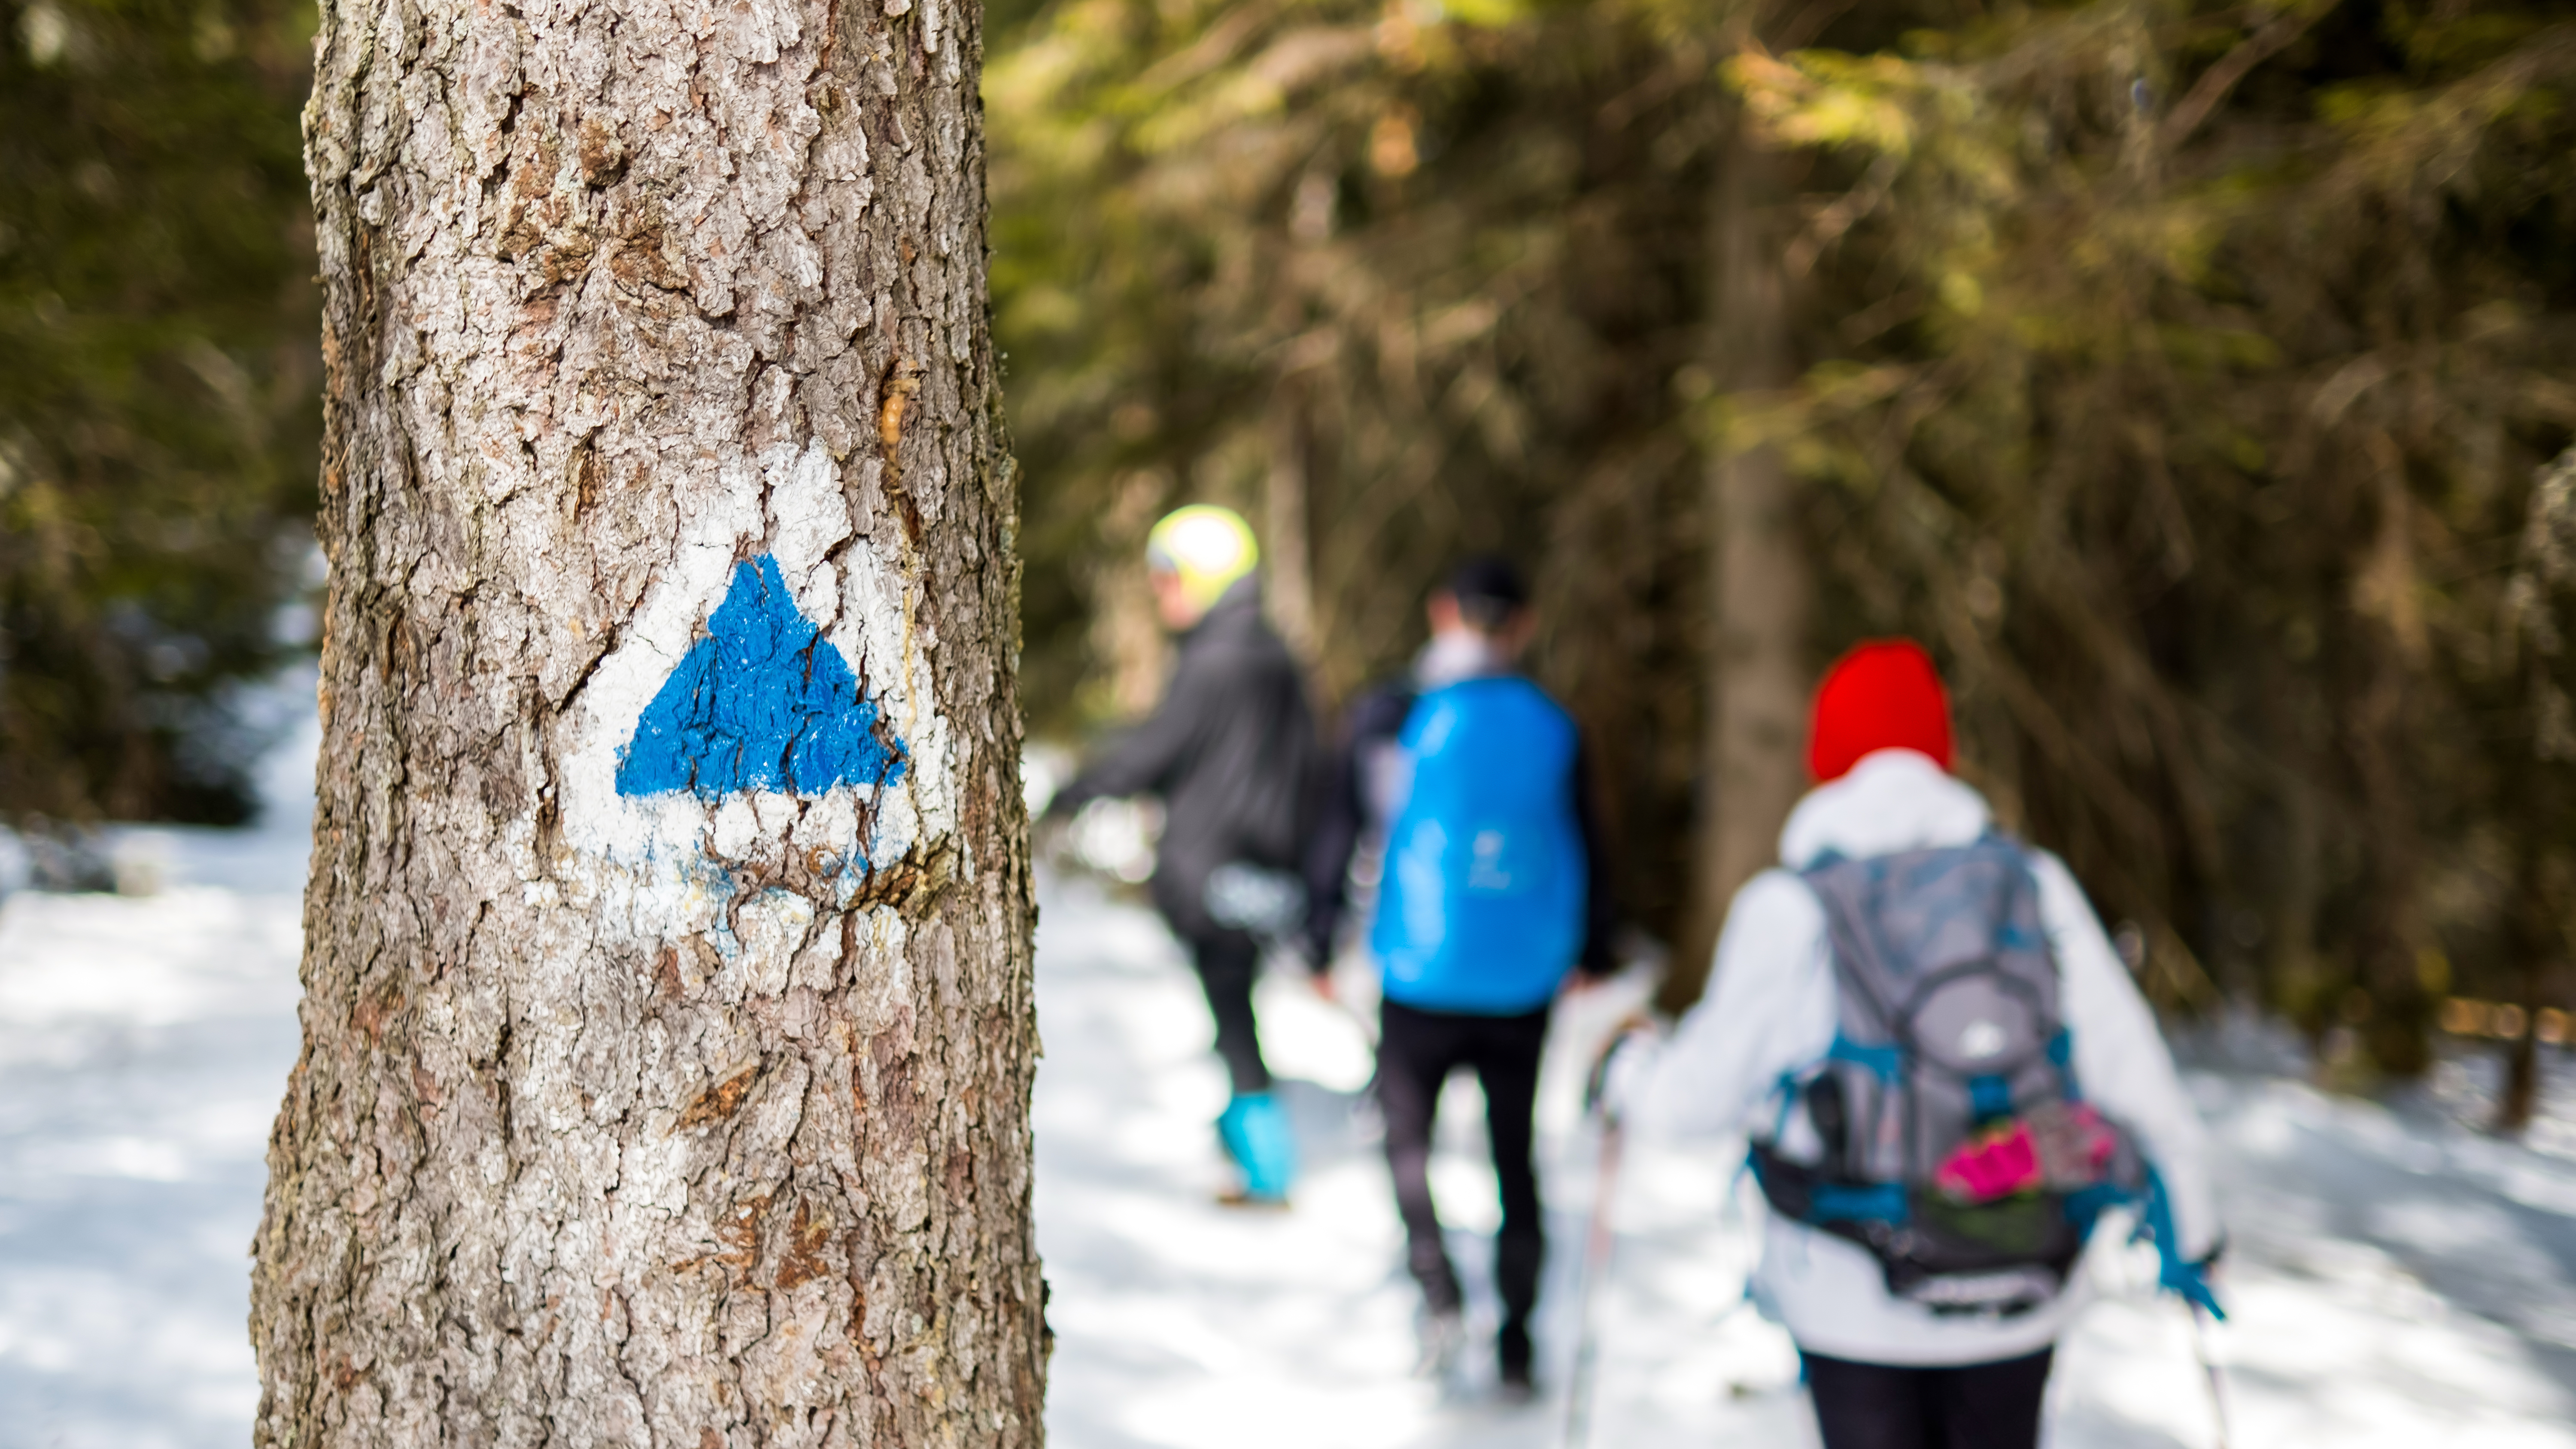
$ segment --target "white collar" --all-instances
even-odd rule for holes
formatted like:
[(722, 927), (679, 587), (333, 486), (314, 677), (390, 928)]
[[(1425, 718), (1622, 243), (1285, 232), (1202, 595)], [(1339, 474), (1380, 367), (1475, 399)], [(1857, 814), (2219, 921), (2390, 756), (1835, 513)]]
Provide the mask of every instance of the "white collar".
[(1991, 827), (1991, 813), (1981, 794), (1949, 774), (1928, 756), (1910, 749), (1888, 748), (1865, 755), (1849, 772), (1808, 792), (1792, 812), (1780, 836), (1780, 860), (1792, 869), (1803, 868), (1828, 851), (1856, 859), (1907, 850), (1972, 843)]
[(1465, 680), (1508, 672), (1509, 663), (1492, 641), (1470, 630), (1462, 629), (1433, 635), (1417, 656), (1413, 668), (1416, 687), (1423, 692), (1431, 692)]

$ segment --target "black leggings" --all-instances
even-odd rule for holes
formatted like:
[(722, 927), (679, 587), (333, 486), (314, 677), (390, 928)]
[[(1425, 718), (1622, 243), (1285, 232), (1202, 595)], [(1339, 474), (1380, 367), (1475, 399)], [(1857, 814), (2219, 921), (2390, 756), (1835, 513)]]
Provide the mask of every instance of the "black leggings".
[(1803, 1357), (1825, 1449), (2036, 1449), (2053, 1348), (2015, 1359), (1954, 1367), (1901, 1367), (1851, 1362), (1806, 1352)]
[(1235, 1095), (1267, 1091), (1272, 1083), (1260, 1047), (1252, 998), (1261, 953), (1255, 939), (1242, 931), (1219, 931), (1210, 935), (1186, 939), (1214, 1020), (1217, 1052), (1226, 1065)]
[(1508, 1333), (1524, 1333), (1536, 1296), (1545, 1247), (1541, 1208), (1532, 1162), (1534, 1096), (1548, 1024), (1548, 1008), (1506, 1018), (1415, 1010), (1387, 1000), (1382, 1006), (1377, 1085), (1384, 1125), (1385, 1149), (1408, 1242), (1408, 1265), (1434, 1312), (1456, 1309), (1461, 1297), (1432, 1201), (1428, 1172), (1434, 1118), (1441, 1087), (1453, 1068), (1474, 1068), (1486, 1099), (1488, 1128), (1503, 1214), (1496, 1249), (1496, 1276)]

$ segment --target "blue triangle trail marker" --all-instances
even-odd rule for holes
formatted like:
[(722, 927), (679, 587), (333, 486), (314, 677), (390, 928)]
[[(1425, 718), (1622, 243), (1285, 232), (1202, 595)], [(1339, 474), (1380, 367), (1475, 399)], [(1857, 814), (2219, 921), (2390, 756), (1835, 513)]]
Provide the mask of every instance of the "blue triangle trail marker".
[(877, 706), (862, 694), (848, 661), (797, 608), (773, 558), (765, 555), (737, 565), (725, 598), (708, 620), (708, 634), (694, 644), (641, 714), (632, 737), (620, 754), (615, 786), (621, 796), (644, 797), (688, 791), (711, 803), (733, 793), (762, 790), (818, 795), (837, 785), (881, 786), (902, 778), (906, 763), (902, 746), (879, 738)]

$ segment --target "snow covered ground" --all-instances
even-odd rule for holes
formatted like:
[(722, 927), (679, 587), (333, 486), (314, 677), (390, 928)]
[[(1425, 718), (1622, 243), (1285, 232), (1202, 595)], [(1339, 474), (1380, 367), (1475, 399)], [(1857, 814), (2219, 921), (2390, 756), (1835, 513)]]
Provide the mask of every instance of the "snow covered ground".
[[(1049, 879), (1042, 895), (1037, 1201), (1057, 1335), (1048, 1424), (1057, 1449), (1353, 1449), (1554, 1444), (1560, 1401), (1512, 1411), (1489, 1402), (1486, 1364), (1446, 1391), (1407, 1378), (1413, 1300), (1362, 1093), (1369, 1066), (1359, 1025), (1284, 979), (1264, 983), (1265, 1028), (1300, 1124), (1310, 1169), (1291, 1211), (1247, 1214), (1212, 1204), (1223, 1174), (1210, 1127), (1224, 1091), (1194, 983), (1159, 926), (1088, 878)], [(146, 897), (16, 895), (0, 906), (0, 1449), (239, 1449), (256, 1396), (246, 1335), (246, 1248), (257, 1220), (266, 1130), (296, 1048), (295, 966), (310, 734), (276, 759), (270, 817), (252, 832), (155, 831), (123, 847), (158, 859), (163, 890)], [(2281, 1077), (2211, 1074), (2195, 1080), (2220, 1145), (2235, 1254), (2226, 1288), (2237, 1319), (2219, 1334), (2240, 1449), (2422, 1445), (2576, 1449), (2576, 1123), (2576, 1075), (2560, 1060), (2551, 1101), (2562, 1127), (2537, 1150), (2482, 1138), (2444, 1117), (2441, 1102), (2475, 1094), (2475, 1067), (2405, 1111), (2328, 1098)], [(1812, 1444), (1788, 1344), (1739, 1301), (1748, 1237), (1721, 1158), (1636, 1150), (1616, 1185), (1616, 1256), (1594, 1308), (1600, 1335), (1596, 1446)], [(2145, 1296), (2146, 1266), (2110, 1250), (2093, 1265), (2105, 1295), (2060, 1358), (2053, 1436), (2060, 1449), (2211, 1445), (2209, 1408), (2182, 1313)], [(1570, 1007), (1542, 1094), (1553, 1238), (1541, 1369), (1562, 1388), (1595, 1144), (1578, 1123), (1571, 1065), (1626, 1001), (1611, 987)], [(1472, 1280), (1494, 1215), (1469, 1084), (1453, 1083), (1435, 1181)]]
[(0, 905), (0, 1449), (242, 1449), (257, 1397), (247, 1330), (247, 1251), (259, 1217), (267, 1135), (296, 1053), (301, 884), (308, 853), (313, 736), (309, 728), (269, 761), (266, 813), (254, 829), (124, 831), (116, 846), (121, 862), (147, 864), (163, 885), (153, 896), (14, 894)]
[[(1057, 1449), (1231, 1446), (1534, 1446), (1559, 1443), (1561, 1402), (1512, 1411), (1490, 1402), (1486, 1363), (1447, 1391), (1408, 1379), (1413, 1292), (1400, 1267), (1400, 1235), (1359, 1094), (1369, 1067), (1359, 1026), (1285, 978), (1263, 983), (1264, 1036), (1299, 1117), (1310, 1168), (1289, 1213), (1248, 1213), (1212, 1204), (1225, 1175), (1208, 1127), (1225, 1095), (1196, 988), (1176, 948), (1147, 915), (1077, 878), (1050, 881), (1041, 896), (1038, 1216), (1057, 1335), (1048, 1420)], [(2576, 1445), (2576, 1159), (2477, 1137), (2426, 1106), (2410, 1113), (2329, 1097), (2281, 1077), (2202, 1073), (2192, 1079), (2217, 1145), (2234, 1253), (2223, 1287), (2235, 1318), (2212, 1337), (2225, 1371), (2236, 1449)], [(1604, 1446), (1813, 1444), (1791, 1347), (1739, 1297), (1752, 1245), (1731, 1154), (1630, 1147), (1614, 1193), (1615, 1256), (1594, 1308), (1600, 1373), (1591, 1443)], [(2183, 1310), (2149, 1294), (2154, 1257), (2104, 1238), (2088, 1267), (2101, 1297), (2062, 1352), (2053, 1385), (2052, 1442), (2061, 1449), (2143, 1449), (2216, 1443), (2208, 1394)], [(1583, 1225), (1593, 1200), (1597, 1142), (1579, 1123), (1579, 1062), (1644, 988), (1608, 986), (1563, 1011), (1540, 1106), (1553, 1251), (1541, 1322), (1541, 1375), (1562, 1388), (1572, 1356)], [(1434, 1180), (1462, 1269), (1472, 1274), (1496, 1216), (1471, 1084), (1452, 1082)], [(2558, 1060), (2551, 1106), (2576, 1120), (2576, 1072)]]

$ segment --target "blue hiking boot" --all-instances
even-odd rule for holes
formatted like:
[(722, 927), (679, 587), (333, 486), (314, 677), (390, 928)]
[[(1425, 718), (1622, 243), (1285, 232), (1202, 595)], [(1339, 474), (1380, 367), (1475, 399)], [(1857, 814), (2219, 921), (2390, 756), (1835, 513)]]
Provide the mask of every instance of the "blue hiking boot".
[(1244, 1203), (1283, 1206), (1296, 1170), (1296, 1146), (1288, 1115), (1271, 1093), (1264, 1092), (1236, 1095), (1217, 1122), (1223, 1144), (1244, 1174)]

